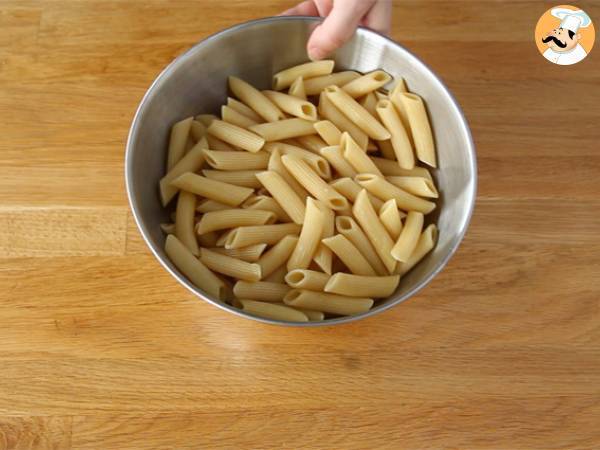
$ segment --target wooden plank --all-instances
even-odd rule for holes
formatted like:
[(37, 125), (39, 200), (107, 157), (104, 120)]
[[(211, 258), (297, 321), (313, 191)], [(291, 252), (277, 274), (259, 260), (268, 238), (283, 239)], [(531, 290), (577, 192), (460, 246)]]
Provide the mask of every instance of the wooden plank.
[(0, 449), (21, 450), (35, 449), (44, 450), (66, 450), (71, 449), (71, 425), (72, 421), (70, 417), (10, 417), (0, 416)]

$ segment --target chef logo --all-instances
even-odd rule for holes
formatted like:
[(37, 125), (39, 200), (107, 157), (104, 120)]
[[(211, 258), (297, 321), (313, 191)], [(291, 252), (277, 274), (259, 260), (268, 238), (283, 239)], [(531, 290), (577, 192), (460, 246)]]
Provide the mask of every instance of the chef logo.
[(535, 32), (535, 41), (539, 51), (550, 62), (560, 65), (570, 65), (575, 64), (586, 58), (593, 46), (595, 37), (595, 29), (590, 17), (582, 10), (576, 7), (568, 5), (560, 5), (545, 12), (538, 21)]

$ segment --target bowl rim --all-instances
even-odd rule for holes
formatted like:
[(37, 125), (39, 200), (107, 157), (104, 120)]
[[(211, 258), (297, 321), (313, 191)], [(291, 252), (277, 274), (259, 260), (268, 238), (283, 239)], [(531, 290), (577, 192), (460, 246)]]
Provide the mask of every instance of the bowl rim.
[(214, 300), (197, 288), (184, 276), (169, 266), (149, 238), (149, 233), (141, 218), (140, 212), (134, 201), (134, 189), (132, 181), (132, 151), (133, 143), (140, 127), (140, 117), (153, 96), (156, 87), (166, 80), (177, 65), (200, 47), (225, 35), (246, 28), (265, 23), (284, 21), (297, 21), (318, 23), (323, 21), (323, 17), (301, 16), (275, 16), (246, 21), (218, 31), (199, 41), (168, 64), (158, 75), (146, 91), (134, 114), (126, 142), (124, 171), (128, 202), (137, 227), (154, 256), (168, 273), (197, 297), (223, 310), (244, 318), (271, 325), (294, 327), (317, 327), (344, 324), (374, 316), (410, 299), (427, 286), (441, 271), (454, 255), (462, 242), (469, 226), (475, 208), (477, 193), (477, 161), (474, 142), (467, 119), (454, 96), (442, 80), (428, 65), (407, 49), (389, 37), (368, 28), (359, 26), (356, 32), (370, 34), (385, 41), (394, 46), (412, 61), (422, 65), (442, 88), (462, 125), (462, 131), (466, 137), (469, 162), (473, 177), (468, 187), (471, 191), (471, 199), (463, 226), (459, 233), (455, 243), (429, 274), (418, 282), (415, 286), (396, 299), (376, 308), (360, 314), (313, 322), (289, 322), (258, 317), (245, 312), (231, 305)]

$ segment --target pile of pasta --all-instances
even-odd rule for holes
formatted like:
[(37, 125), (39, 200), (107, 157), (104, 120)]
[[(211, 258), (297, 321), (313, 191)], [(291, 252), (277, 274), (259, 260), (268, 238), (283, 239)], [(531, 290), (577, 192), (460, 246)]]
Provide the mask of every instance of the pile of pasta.
[(232, 96), (221, 109), (221, 118), (211, 114), (189, 117), (173, 125), (169, 143), (166, 174), (160, 181), (160, 197), (165, 208), (177, 197), (173, 223), (161, 224), (167, 236), (165, 250), (172, 263), (194, 284), (212, 298), (264, 318), (295, 322), (318, 321), (333, 317), (363, 313), (371, 309), (376, 301), (393, 295), (402, 277), (435, 246), (437, 231), (435, 224), (424, 225), (426, 215), (434, 210), (438, 192), (427, 167), (437, 167), (433, 137), (424, 103), (418, 95), (408, 92), (401, 78), (389, 93), (382, 88), (393, 79), (381, 69), (362, 75), (353, 71), (333, 72), (335, 62), (327, 60), (297, 65), (273, 75), (273, 90), (260, 91), (233, 75), (227, 79)]

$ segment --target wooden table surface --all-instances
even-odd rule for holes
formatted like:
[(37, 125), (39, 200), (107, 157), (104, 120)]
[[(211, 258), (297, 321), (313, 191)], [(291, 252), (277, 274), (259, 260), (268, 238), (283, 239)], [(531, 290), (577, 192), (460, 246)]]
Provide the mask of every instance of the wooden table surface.
[[(285, 449), (399, 449), (422, 448), (508, 449), (600, 449), (600, 47), (576, 67), (555, 66), (544, 61), (535, 48), (532, 31), (540, 14), (554, 4), (540, 1), (403, 0), (395, 2), (393, 37), (427, 62), (451, 88), (468, 117), (477, 147), (480, 180), (477, 206), (467, 237), (445, 270), (415, 298), (386, 313), (349, 325), (314, 329), (271, 327), (233, 316), (196, 299), (164, 271), (145, 246), (128, 210), (123, 178), (124, 144), (132, 116), (145, 90), (164, 66), (201, 38), (236, 23), (276, 13), (291, 5), (291, 1), (72, 0), (0, 0), (0, 387), (0, 448), (71, 449)], [(582, 0), (578, 4), (600, 24), (600, 3)]]

